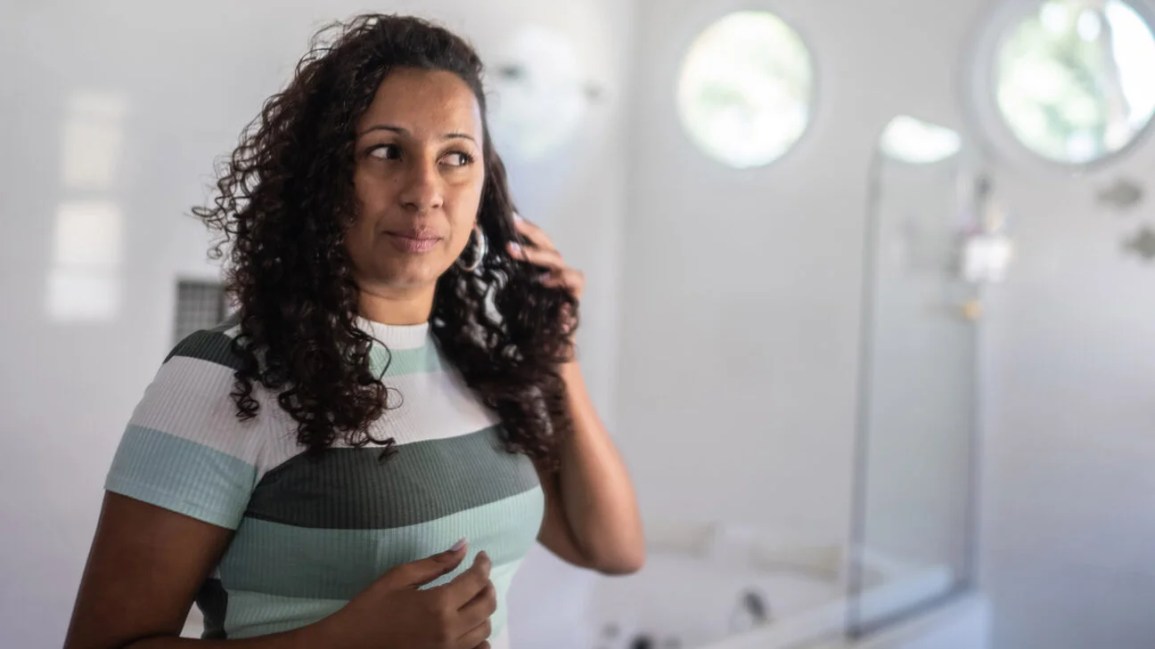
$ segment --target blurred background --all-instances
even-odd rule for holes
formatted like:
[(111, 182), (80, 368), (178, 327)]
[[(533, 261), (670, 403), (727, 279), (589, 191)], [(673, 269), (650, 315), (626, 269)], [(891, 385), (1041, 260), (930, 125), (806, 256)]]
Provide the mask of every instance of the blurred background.
[(1146, 201), (1155, 165), (1150, 123), (1155, 112), (1155, 5), (1146, 0), (650, 0), (350, 2), (340, 0), (149, 2), (142, 0), (1, 0), (0, 19), (0, 335), (0, 526), (0, 647), (60, 646), (99, 510), (103, 480), (130, 412), (176, 338), (218, 320), (223, 310), (218, 269), (205, 258), (209, 237), (188, 209), (208, 200), (214, 160), (229, 152), (266, 97), (283, 87), (316, 28), (365, 10), (419, 14), (468, 36), (487, 62), (494, 133), (522, 213), (541, 224), (589, 279), (580, 344), (586, 378), (636, 481), (651, 546), (647, 567), (632, 577), (605, 578), (571, 569), (537, 547), (514, 582), (510, 613), (514, 647), (562, 649), (663, 648), (1149, 649), (1155, 646), (1155, 207)]

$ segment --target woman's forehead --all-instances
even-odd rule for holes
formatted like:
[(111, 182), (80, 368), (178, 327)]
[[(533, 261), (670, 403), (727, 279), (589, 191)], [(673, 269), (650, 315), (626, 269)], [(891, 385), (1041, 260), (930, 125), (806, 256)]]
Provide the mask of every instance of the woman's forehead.
[(445, 71), (402, 68), (388, 74), (378, 88), (370, 105), (358, 121), (358, 135), (381, 125), (402, 130), (408, 135), (417, 138), (439, 138), (451, 133), (465, 134), (480, 142), (482, 131), (481, 107), (473, 91), (457, 74)]

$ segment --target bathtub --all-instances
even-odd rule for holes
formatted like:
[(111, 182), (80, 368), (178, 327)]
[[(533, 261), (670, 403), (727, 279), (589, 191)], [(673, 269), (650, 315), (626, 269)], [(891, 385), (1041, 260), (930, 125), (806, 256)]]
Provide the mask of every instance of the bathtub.
[[(650, 649), (797, 649), (804, 647), (850, 646), (836, 643), (845, 630), (848, 615), (847, 554), (843, 545), (794, 538), (788, 539), (734, 526), (647, 524), (648, 557), (642, 572), (626, 577), (598, 577), (588, 591), (584, 618), (591, 649), (633, 649), (639, 635), (651, 638)], [(865, 552), (863, 596), (859, 601), (860, 611), (867, 619), (898, 612), (949, 593), (954, 580), (951, 571), (943, 566), (919, 565)], [(193, 606), (181, 637), (199, 638), (204, 626), (198, 609)]]
[[(639, 645), (657, 649), (738, 649), (742, 648), (781, 649), (815, 645), (843, 636), (850, 611), (847, 574), (847, 554), (845, 546), (776, 538), (744, 528), (710, 525), (691, 528), (648, 530), (650, 548), (645, 568), (634, 576), (599, 579), (592, 590), (587, 610), (593, 625), (593, 649), (631, 649)], [(863, 594), (857, 603), (864, 618), (875, 619), (896, 614), (950, 593), (956, 577), (947, 566), (918, 564), (867, 552), (864, 556)]]

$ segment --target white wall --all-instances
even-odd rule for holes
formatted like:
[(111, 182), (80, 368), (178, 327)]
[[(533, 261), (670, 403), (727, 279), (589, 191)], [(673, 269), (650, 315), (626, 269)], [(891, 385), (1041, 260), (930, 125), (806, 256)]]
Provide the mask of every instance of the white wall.
[[(865, 220), (869, 161), (882, 126), (900, 111), (949, 125), (959, 121), (953, 100), (951, 68), (962, 30), (974, 9), (962, 3), (824, 1), (700, 2), (693, 0), (649, 0), (640, 4), (637, 54), (638, 104), (631, 130), (634, 159), (627, 221), (619, 418), (648, 516), (719, 518), (776, 527), (788, 532), (841, 541), (848, 533), (857, 370), (863, 227)], [(791, 23), (811, 48), (817, 68), (817, 104), (811, 128), (794, 150), (768, 168), (736, 172), (704, 158), (683, 134), (672, 101), (679, 62), (698, 31), (730, 9), (770, 7)]]
[[(987, 292), (989, 316), (984, 333), (986, 451), (985, 583), (993, 598), (996, 648), (1032, 649), (1106, 647), (1141, 649), (1155, 646), (1155, 618), (1150, 614), (1155, 588), (1155, 386), (1155, 265), (1121, 253), (1121, 240), (1152, 214), (1150, 172), (1155, 152), (1150, 146), (1117, 168), (1082, 179), (1065, 179), (1057, 174), (1002, 168), (998, 181), (1013, 220), (1019, 255), (1007, 284)], [(1094, 193), (1123, 172), (1142, 181), (1149, 200), (1128, 218), (1094, 205)]]
[[(214, 158), (230, 151), (240, 130), (287, 78), (317, 25), (353, 14), (367, 5), (354, 2), (244, 2), (155, 3), (142, 0), (0, 3), (0, 58), (6, 61), (0, 84), (0, 293), (5, 301), (0, 332), (6, 342), (0, 372), (5, 446), (0, 458), (0, 518), (4, 526), (4, 552), (0, 553), (0, 647), (43, 647), (60, 645), (97, 517), (104, 476), (130, 411), (171, 345), (175, 278), (216, 276), (204, 257), (207, 239), (203, 227), (185, 214), (205, 198)], [(471, 38), (486, 59), (495, 59), (521, 26), (539, 25), (569, 37), (590, 80), (603, 89), (576, 137), (545, 166), (516, 168), (513, 184), (525, 216), (543, 222), (570, 260), (590, 276), (581, 351), (594, 396), (611, 422), (617, 286), (617, 224), (622, 219), (625, 163), (619, 152), (625, 92), (622, 61), (631, 24), (629, 9), (609, 0), (560, 4), (515, 0), (486, 4), (448, 1), (376, 3), (372, 9), (414, 12), (440, 20)], [(584, 582), (540, 550), (531, 556), (513, 596), (511, 629), (518, 644), (533, 646), (571, 627)], [(100, 322), (62, 322), (49, 313), (46, 290), (54, 269), (68, 280), (69, 268), (89, 278), (103, 274), (121, 299)], [(114, 233), (107, 220), (120, 218), (122, 235), (96, 247), (107, 251), (59, 270), (52, 243), (61, 206), (79, 203), (89, 220), (114, 210), (101, 224), (102, 236)], [(115, 171), (110, 178), (76, 177), (67, 164), (86, 161)], [(549, 196), (532, 190), (538, 185), (554, 188)], [(93, 239), (80, 233), (81, 248)]]
[[(690, 0), (642, 0), (639, 7), (637, 57), (638, 103), (630, 129), (634, 151), (626, 243), (619, 419), (647, 517), (716, 517), (778, 526), (788, 531), (839, 536), (847, 531), (855, 390), (861, 242), (868, 156), (883, 123), (900, 112), (965, 131), (963, 69), (971, 63), (970, 49), (997, 2), (737, 0), (709, 3)], [(1148, 203), (1129, 218), (1095, 208), (1092, 194), (1124, 170), (1148, 184), (1154, 147), (1148, 142), (1129, 163), (1101, 175), (1075, 179), (1053, 172), (1029, 172), (1006, 162), (995, 169), (995, 184), (1008, 203), (1020, 254), (1006, 285), (988, 291), (981, 345), (985, 477), (982, 549), (983, 585), (993, 595), (994, 648), (1155, 647), (1155, 505), (1155, 413), (1150, 396), (1155, 369), (1155, 321), (1150, 317), (1155, 268), (1119, 253), (1120, 238), (1152, 213)], [(819, 74), (818, 103), (812, 130), (788, 156), (768, 169), (728, 172), (702, 157), (682, 134), (671, 102), (678, 61), (696, 31), (731, 8), (771, 8), (790, 21), (814, 49)]]
[[(981, 332), (985, 466), (983, 537), (983, 583), (993, 599), (995, 648), (1027, 649), (1100, 647), (1141, 648), (1155, 646), (1155, 621), (1150, 614), (1150, 602), (1155, 600), (1155, 451), (1155, 410), (1150, 399), (1155, 373), (1155, 327), (1149, 306), (1155, 296), (1155, 265), (1123, 252), (1121, 243), (1144, 223), (1153, 224), (1150, 171), (1155, 163), (1155, 147), (1147, 137), (1122, 157), (1082, 174), (1071, 174), (1028, 156), (997, 126), (983, 131), (983, 142), (998, 162), (994, 167), (995, 189), (1006, 205), (1018, 254), (1006, 284), (987, 290), (987, 316)], [(1122, 176), (1138, 181), (1148, 197), (1135, 210), (1118, 214), (1096, 201), (1096, 195)], [(1132, 2), (1154, 18), (1155, 3)]]

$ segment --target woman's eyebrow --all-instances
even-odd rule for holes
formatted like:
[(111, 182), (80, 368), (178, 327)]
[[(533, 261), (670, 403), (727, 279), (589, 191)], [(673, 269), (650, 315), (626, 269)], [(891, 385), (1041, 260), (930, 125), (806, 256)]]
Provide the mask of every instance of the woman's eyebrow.
[[(390, 131), (405, 136), (409, 136), (410, 132), (406, 128), (388, 124), (379, 124), (368, 127), (357, 135), (359, 138), (373, 131), (380, 130)], [(459, 132), (450, 132), (442, 135), (441, 139), (445, 140), (454, 139), (466, 139), (476, 143), (475, 138), (467, 133)]]
[(476, 143), (475, 139), (470, 135), (465, 133), (459, 132), (451, 132), (443, 135), (442, 139), (446, 140), (451, 139), (465, 139)]

